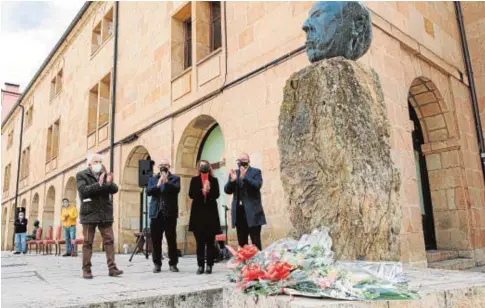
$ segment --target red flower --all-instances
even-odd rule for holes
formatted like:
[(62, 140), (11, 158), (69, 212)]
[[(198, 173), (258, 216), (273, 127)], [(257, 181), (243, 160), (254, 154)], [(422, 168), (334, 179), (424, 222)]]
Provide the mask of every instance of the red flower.
[(242, 268), (241, 272), (242, 276), (242, 280), (245, 282), (257, 280), (262, 277), (266, 274), (260, 267), (260, 266), (256, 264), (251, 264), (253, 265), (246, 265)]
[(294, 268), (292, 265), (286, 262), (281, 261), (277, 261), (272, 263), (268, 266), (266, 275), (260, 278), (267, 280), (274, 281), (282, 280), (286, 279)]
[(236, 251), (231, 247), (227, 245), (226, 246), (227, 248), (230, 252), (239, 262), (244, 261), (246, 261), (250, 259), (258, 253), (258, 249), (253, 245), (246, 245), (242, 248), (240, 248)]

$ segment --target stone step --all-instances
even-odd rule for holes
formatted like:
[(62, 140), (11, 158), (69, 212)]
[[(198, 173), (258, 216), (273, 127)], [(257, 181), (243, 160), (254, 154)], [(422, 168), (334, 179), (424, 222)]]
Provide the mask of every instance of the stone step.
[(436, 262), (428, 263), (428, 267), (431, 268), (437, 269), (454, 270), (463, 270), (471, 268), (475, 266), (475, 262), (470, 258), (455, 258), (457, 259), (453, 259)]
[(459, 255), (457, 251), (449, 250), (429, 250), (425, 252), (427, 257), (427, 262), (430, 263), (438, 262), (446, 260), (455, 259), (459, 257)]

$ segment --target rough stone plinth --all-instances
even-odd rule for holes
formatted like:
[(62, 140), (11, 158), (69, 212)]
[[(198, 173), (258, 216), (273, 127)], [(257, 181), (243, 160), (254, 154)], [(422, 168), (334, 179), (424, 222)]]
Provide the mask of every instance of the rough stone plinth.
[(281, 178), (288, 204), (289, 215), (294, 228), (294, 237), (323, 226), (329, 226), (337, 259), (394, 260), (399, 260), (400, 256), (398, 237), (400, 232), (401, 214), (399, 199), (400, 176), (391, 159), (390, 128), (382, 92), (377, 74), (371, 69), (359, 63), (341, 58), (331, 58), (311, 65), (294, 74), (287, 80), (284, 90), (284, 99), (280, 107), (278, 144), (280, 153)]
[(418, 300), (400, 301), (345, 301), (329, 299), (317, 299), (298, 297), (292, 297), (283, 295), (267, 297), (263, 296), (250, 296), (244, 295), (239, 291), (230, 286), (225, 287), (223, 295), (224, 307), (257, 308), (268, 308), (272, 307), (287, 308), (311, 308), (315, 307), (344, 308), (361, 308), (365, 307), (378, 308), (446, 308), (469, 307), (485, 307), (485, 275), (481, 273), (424, 269), (408, 269), (405, 271), (409, 278), (411, 287), (419, 289), (418, 293), (422, 298)]

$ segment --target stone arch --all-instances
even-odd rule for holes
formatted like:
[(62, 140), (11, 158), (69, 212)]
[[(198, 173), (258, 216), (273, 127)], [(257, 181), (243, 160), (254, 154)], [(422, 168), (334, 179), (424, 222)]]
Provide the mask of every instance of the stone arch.
[(218, 123), (214, 118), (208, 115), (200, 115), (191, 121), (186, 127), (178, 144), (176, 155), (176, 160), (175, 164), (178, 175), (179, 174), (194, 176), (195, 171), (197, 156), (200, 146), (209, 130)]
[(409, 90), (408, 99), (409, 104), (414, 108), (420, 123), (423, 133), (424, 143), (443, 141), (454, 137), (455, 125), (452, 120), (454, 118), (449, 115), (449, 109), (440, 92), (433, 81), (426, 77), (422, 76), (414, 79)]
[(5, 206), (8, 207), (7, 214), (8, 218), (6, 223), (6, 227), (5, 234), (6, 232), (5, 247), (7, 249), (13, 249), (14, 237), (14, 222), (16, 218), (15, 213), (16, 209), (16, 205), (17, 204), (13, 203), (12, 204)]
[[(413, 138), (413, 146), (416, 165), (416, 174), (422, 223), (426, 249), (463, 249), (468, 247), (461, 247), (458, 241), (452, 241), (453, 234), (460, 233), (461, 238), (466, 238), (466, 234), (462, 234), (456, 221), (459, 221), (456, 199), (463, 190), (460, 186), (459, 148), (454, 145), (457, 135), (455, 117), (452, 110), (448, 107), (450, 102), (446, 102), (434, 82), (428, 78), (422, 76), (414, 79), (409, 89), (408, 100), (410, 116), (414, 123)], [(418, 215), (410, 215), (416, 220)]]
[[(184, 130), (178, 144), (174, 164), (177, 174), (181, 179), (181, 191), (179, 195), (179, 204), (180, 226), (188, 225), (188, 218), (190, 214), (190, 207), (191, 201), (188, 197), (188, 191), (190, 184), (190, 180), (196, 173), (196, 163), (202, 153), (202, 148), (208, 137), (215, 127), (219, 127), (219, 123), (212, 116), (206, 115), (200, 115), (191, 121)], [(186, 237), (188, 251), (192, 253), (195, 249), (192, 237)], [(216, 164), (221, 167), (225, 165), (225, 161), (222, 157), (220, 161), (210, 161), (213, 165)], [(223, 187), (222, 182), (219, 186)]]
[[(1, 229), (1, 234), (2, 242), (5, 243), (7, 243), (6, 237), (7, 231), (7, 215), (8, 210), (7, 206), (3, 206), (2, 209)], [(2, 247), (2, 249), (6, 249), (6, 245), (4, 244)]]
[(31, 202), (31, 206), (29, 208), (28, 213), (29, 221), (34, 221), (37, 219), (39, 219), (38, 215), (39, 203), (39, 194), (37, 193), (35, 193), (33, 197)]
[[(146, 224), (140, 212), (141, 206), (141, 201), (146, 202), (147, 199), (143, 196), (143, 191), (138, 184), (138, 177), (139, 169), (138, 164), (139, 160), (152, 159), (147, 149), (143, 146), (136, 146), (129, 154), (124, 166), (121, 182), (120, 197), (120, 204), (121, 204), (119, 217), (120, 221), (120, 239), (118, 242), (118, 248), (121, 252), (123, 244), (128, 243), (133, 249), (136, 239), (133, 233), (140, 232), (140, 223)], [(144, 210), (146, 210), (146, 206), (144, 206)]]
[(54, 227), (55, 216), (55, 206), (56, 202), (55, 197), (55, 190), (54, 186), (50, 186), (47, 192), (46, 199), (44, 205), (41, 224), (43, 229), (45, 230), (50, 226)]
[(27, 209), (27, 200), (24, 198), (21, 202), (21, 206), (22, 208)]
[(63, 198), (65, 198), (69, 199), (70, 204), (77, 206), (77, 190), (76, 181), (74, 177), (70, 177), (67, 182), (65, 186), (64, 191)]

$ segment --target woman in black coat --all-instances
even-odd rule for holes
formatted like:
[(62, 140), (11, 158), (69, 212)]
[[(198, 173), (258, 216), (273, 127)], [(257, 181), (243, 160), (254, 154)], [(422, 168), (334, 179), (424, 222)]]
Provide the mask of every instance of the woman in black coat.
[(205, 253), (207, 248), (207, 266), (206, 273), (211, 275), (215, 254), (215, 235), (220, 232), (220, 225), (217, 201), (220, 194), (218, 180), (214, 177), (212, 169), (209, 162), (205, 160), (201, 160), (198, 164), (198, 175), (192, 178), (190, 183), (189, 196), (193, 201), (192, 202), (189, 225), (189, 231), (193, 231), (196, 242), (197, 257), (198, 267), (197, 274), (204, 274), (204, 267), (206, 258)]

